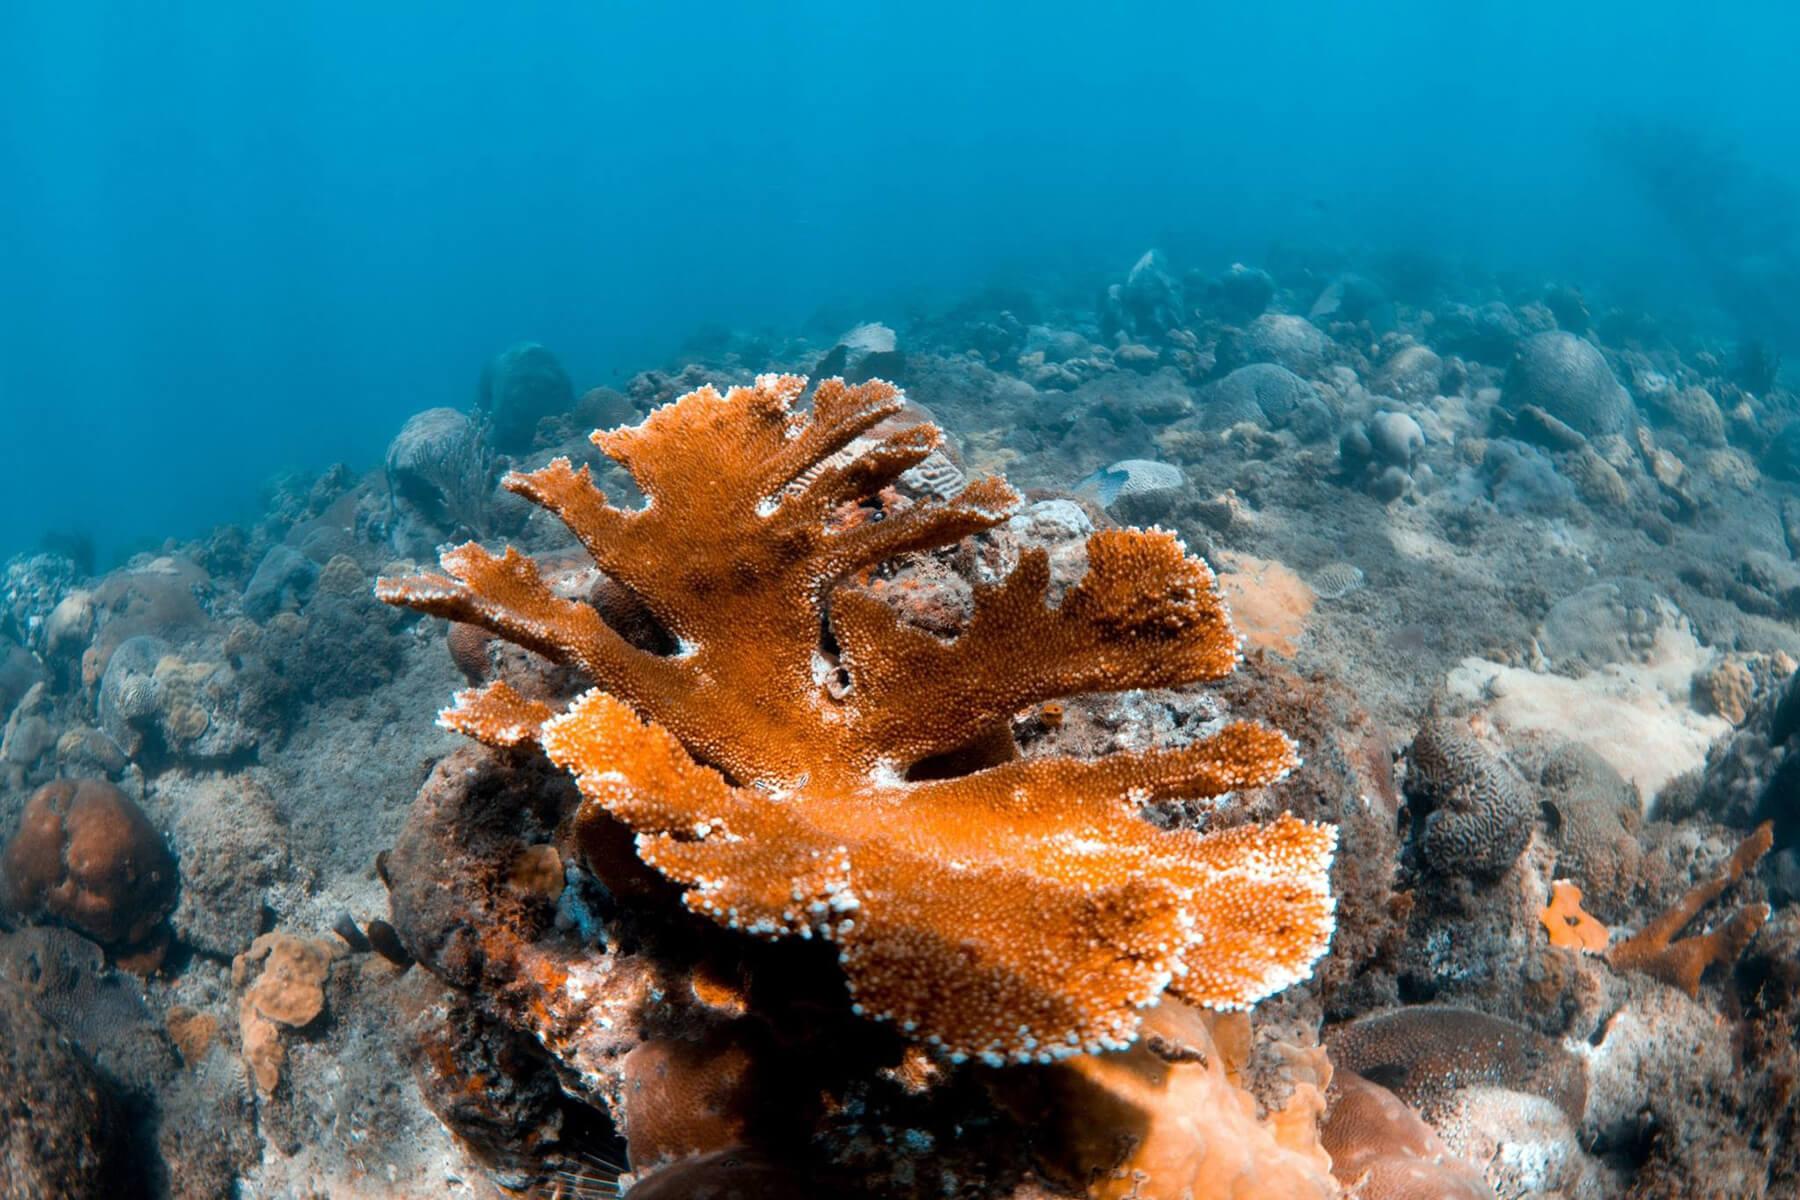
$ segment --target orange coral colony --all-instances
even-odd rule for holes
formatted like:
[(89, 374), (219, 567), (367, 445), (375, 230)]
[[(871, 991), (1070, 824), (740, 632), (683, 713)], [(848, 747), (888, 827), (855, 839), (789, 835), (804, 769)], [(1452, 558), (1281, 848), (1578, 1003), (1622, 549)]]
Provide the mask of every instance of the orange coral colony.
[[(1218, 680), (1235, 668), (1240, 647), (1210, 570), (1166, 531), (1103, 531), (1088, 539), (1086, 575), (1051, 607), (1047, 555), (1028, 549), (1005, 580), (977, 592), (972, 615), (952, 641), (910, 626), (876, 595), (840, 586), (848, 577), (906, 553), (943, 547), (1008, 520), (1020, 497), (1000, 479), (977, 480), (954, 498), (899, 505), (889, 485), (941, 444), (939, 429), (921, 423), (863, 437), (906, 404), (893, 385), (824, 380), (803, 412), (804, 378), (764, 375), (750, 387), (690, 392), (636, 426), (593, 435), (596, 445), (631, 472), (648, 501), (640, 510), (617, 509), (564, 458), (505, 485), (559, 515), (609, 578), (633, 591), (679, 646), (663, 657), (628, 643), (590, 605), (556, 595), (530, 557), (464, 544), (441, 556), (446, 575), (382, 581), (381, 599), (483, 628), (587, 674), (597, 684), (561, 715), (499, 682), (460, 693), (441, 723), (496, 747), (538, 746), (576, 777), (583, 799), (576, 832), (622, 821), (645, 862), (683, 887), (686, 906), (718, 923), (766, 938), (819, 936), (834, 943), (858, 1009), (960, 1059), (1038, 1061), (1132, 1044), (1142, 1011), (1168, 993), (1215, 1009), (1243, 1008), (1308, 976), (1334, 928), (1328, 872), (1336, 830), (1290, 817), (1207, 835), (1157, 828), (1137, 811), (1154, 799), (1211, 797), (1276, 781), (1297, 762), (1289, 739), (1256, 723), (1237, 723), (1184, 747), (1094, 759), (1018, 758), (953, 778), (909, 779), (913, 766), (994, 738), (1015, 714), (1061, 696)], [(881, 519), (855, 519), (886, 488)]]
[(1568, 880), (1554, 880), (1551, 901), (1540, 913), (1540, 919), (1546, 928), (1551, 944), (1590, 953), (1602, 953), (1608, 945), (1611, 933), (1604, 924), (1583, 909), (1581, 904), (1583, 893), (1577, 885)]

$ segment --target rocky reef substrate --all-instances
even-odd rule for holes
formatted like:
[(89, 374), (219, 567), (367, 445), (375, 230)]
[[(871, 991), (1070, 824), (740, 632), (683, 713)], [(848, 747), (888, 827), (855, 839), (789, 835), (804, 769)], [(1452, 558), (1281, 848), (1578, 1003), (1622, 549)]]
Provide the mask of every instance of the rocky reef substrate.
[[(1784, 388), (1767, 352), (1549, 287), (1395, 259), (1286, 253), (1260, 265), (1186, 268), (1153, 251), (1116, 271), (1049, 279), (924, 315), (853, 313), (792, 339), (713, 337), (668, 367), (581, 394), (549, 350), (518, 346), (494, 358), (472, 404), (431, 407), (404, 423), (380, 467), (279, 480), (262, 521), (155, 548), (97, 577), (53, 552), (13, 558), (0, 581), (0, 1097), (0, 1194), (181, 1196), (534, 1196), (1171, 1197), (1230, 1178), (1256, 1196), (1395, 1195), (1422, 1171), (1452, 1197), (1781, 1197), (1799, 1187), (1800, 980), (1800, 398)], [(1052, 603), (1081, 584), (1093, 533), (1160, 525), (1214, 568), (1245, 648), (1237, 671), (1194, 684), (1070, 695), (1013, 712), (988, 742), (1032, 761), (1180, 750), (1247, 718), (1291, 736), (1300, 764), (1275, 784), (1152, 802), (1143, 816), (1165, 831), (1226, 831), (1291, 815), (1335, 827), (1336, 930), (1310, 978), (1229, 1019), (1159, 1005), (1132, 1049), (1026, 1066), (957, 1061), (855, 1012), (835, 955), (817, 941), (754, 942), (682, 908), (674, 885), (639, 861), (628, 832), (576, 820), (583, 792), (537, 750), (474, 747), (434, 722), (457, 689), (502, 680), (536, 703), (565, 704), (592, 681), (488, 631), (382, 605), (373, 584), (431, 568), (440, 547), (468, 541), (535, 554), (547, 586), (648, 656), (683, 652), (653, 612), (502, 478), (565, 458), (626, 505), (638, 490), (586, 432), (634, 424), (701, 384), (747, 384), (764, 371), (898, 382), (909, 402), (866, 439), (936, 423), (945, 439), (840, 522), (847, 527), (951, 502), (970, 482), (1004, 474), (1022, 493), (1015, 512), (942, 549), (907, 547), (845, 584), (940, 642), (967, 632), (981, 594), (1041, 552)]]

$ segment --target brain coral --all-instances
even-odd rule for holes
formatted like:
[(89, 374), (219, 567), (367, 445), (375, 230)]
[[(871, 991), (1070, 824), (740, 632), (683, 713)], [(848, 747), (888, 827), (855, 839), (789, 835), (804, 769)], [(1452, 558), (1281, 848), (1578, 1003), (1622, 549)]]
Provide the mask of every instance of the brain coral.
[(1434, 715), (1424, 722), (1409, 751), (1408, 791), (1428, 803), (1420, 845), (1426, 862), (1437, 872), (1492, 877), (1504, 872), (1521, 853), (1529, 839), (1534, 813), (1530, 796), (1508, 767), (1455, 722)]
[(638, 856), (683, 888), (686, 906), (726, 926), (763, 937), (831, 940), (860, 1009), (954, 1055), (1024, 1061), (1129, 1045), (1141, 1012), (1167, 992), (1214, 1008), (1244, 1007), (1307, 976), (1333, 930), (1327, 875), (1335, 830), (1291, 818), (1207, 835), (1152, 826), (1137, 809), (1155, 798), (1213, 796), (1274, 781), (1296, 761), (1287, 737), (1253, 723), (1234, 723), (1184, 748), (1090, 759), (1019, 759), (953, 778), (908, 778), (914, 766), (989, 739), (1018, 711), (1067, 694), (1219, 680), (1235, 667), (1239, 645), (1209, 570), (1163, 531), (1105, 531), (1089, 537), (1087, 574), (1050, 607), (1046, 554), (1028, 551), (1003, 581), (977, 591), (971, 617), (952, 641), (913, 628), (877, 596), (837, 585), (905, 553), (945, 546), (1009, 519), (1019, 498), (1002, 480), (977, 480), (953, 498), (905, 502), (888, 485), (937, 450), (942, 434), (928, 423), (900, 428), (859, 449), (844, 449), (906, 404), (891, 384), (824, 381), (802, 413), (803, 378), (762, 375), (752, 387), (693, 391), (636, 426), (594, 435), (598, 446), (630, 471), (648, 502), (635, 512), (616, 508), (564, 458), (504, 485), (560, 515), (606, 574), (639, 597), (678, 648), (661, 656), (628, 643), (590, 605), (557, 596), (530, 557), (463, 544), (442, 555), (446, 575), (382, 581), (382, 599), (481, 627), (585, 673), (599, 685), (561, 715), (499, 683), (461, 693), (442, 722), (497, 747), (539, 746), (575, 776), (583, 797), (576, 837), (601, 846), (620, 822), (635, 832)]
[(1600, 351), (1592, 344), (1563, 330), (1533, 334), (1521, 344), (1504, 383), (1503, 402), (1515, 412), (1526, 405), (1536, 405), (1587, 436), (1627, 432), (1637, 420), (1630, 396), (1621, 386)]

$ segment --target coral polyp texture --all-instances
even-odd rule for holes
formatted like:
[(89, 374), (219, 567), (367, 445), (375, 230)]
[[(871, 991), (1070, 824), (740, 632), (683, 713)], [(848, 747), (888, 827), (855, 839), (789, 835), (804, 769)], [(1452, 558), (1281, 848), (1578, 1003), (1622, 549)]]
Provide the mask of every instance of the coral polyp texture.
[(956, 1056), (1020, 1062), (1126, 1046), (1136, 1039), (1140, 1012), (1168, 993), (1212, 1008), (1243, 1008), (1308, 976), (1334, 928), (1328, 877), (1336, 830), (1290, 817), (1209, 834), (1158, 828), (1138, 812), (1151, 800), (1211, 797), (1275, 782), (1298, 761), (1286, 735), (1254, 723), (1237, 722), (1183, 747), (1085, 760), (988, 754), (985, 767), (960, 775), (942, 765), (970, 747), (1005, 743), (1013, 714), (1058, 696), (1218, 681), (1234, 669), (1240, 646), (1210, 570), (1166, 531), (1110, 530), (1089, 537), (1085, 575), (1052, 605), (1047, 555), (1030, 549), (1002, 581), (978, 591), (967, 623), (948, 641), (911, 625), (877, 596), (842, 584), (901, 555), (946, 547), (1009, 519), (1019, 496), (1001, 479), (975, 480), (952, 498), (907, 502), (889, 487), (941, 445), (937, 427), (914, 423), (862, 438), (906, 403), (891, 384), (822, 381), (803, 411), (804, 378), (768, 375), (723, 394), (706, 386), (658, 410), (640, 425), (593, 435), (599, 448), (630, 471), (647, 500), (638, 510), (616, 508), (565, 458), (504, 485), (559, 515), (608, 577), (637, 595), (678, 649), (660, 656), (627, 642), (590, 604), (556, 594), (531, 557), (464, 544), (442, 555), (443, 574), (382, 581), (381, 599), (480, 627), (588, 675), (597, 686), (560, 713), (497, 682), (461, 693), (441, 722), (495, 747), (538, 747), (574, 775), (584, 799), (575, 821), (578, 841), (624, 823), (644, 861), (683, 887), (686, 906), (720, 923), (762, 937), (824, 938), (834, 943), (858, 1008)]

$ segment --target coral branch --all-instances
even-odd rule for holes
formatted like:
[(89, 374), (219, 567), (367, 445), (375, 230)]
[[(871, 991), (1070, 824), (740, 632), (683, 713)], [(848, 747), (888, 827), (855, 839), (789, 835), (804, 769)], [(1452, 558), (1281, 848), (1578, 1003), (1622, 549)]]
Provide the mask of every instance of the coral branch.
[(558, 597), (543, 580), (535, 561), (510, 548), (497, 557), (472, 541), (444, 552), (440, 561), (449, 577), (423, 576), (380, 580), (376, 590), (377, 598), (451, 620), (479, 626), (554, 661), (579, 665), (592, 676), (622, 688), (631, 674), (649, 669), (653, 659), (630, 645), (606, 625), (592, 606)]
[(1772, 823), (1765, 822), (1739, 844), (1718, 876), (1691, 888), (1665, 913), (1648, 923), (1639, 933), (1615, 946), (1608, 954), (1609, 961), (1619, 970), (1641, 970), (1696, 997), (1704, 970), (1715, 962), (1729, 963), (1742, 953), (1771, 912), (1766, 902), (1746, 906), (1721, 925), (1707, 933), (1677, 940), (1675, 936), (1728, 887), (1742, 879), (1772, 846)]
[[(590, 674), (597, 685), (560, 716), (500, 684), (461, 693), (442, 723), (496, 746), (537, 745), (574, 776), (584, 798), (575, 831), (629, 827), (640, 859), (679, 885), (689, 909), (752, 935), (833, 941), (859, 1008), (951, 1053), (996, 1062), (1050, 1058), (1131, 1044), (1143, 1011), (1168, 991), (1215, 1008), (1244, 1007), (1307, 976), (1334, 927), (1327, 877), (1336, 832), (1292, 818), (1207, 835), (1157, 828), (1136, 811), (1150, 799), (1210, 796), (1273, 782), (1296, 763), (1292, 742), (1275, 730), (1238, 723), (1183, 748), (1087, 761), (1042, 757), (948, 779), (906, 780), (907, 767), (1000, 729), (1024, 705), (1073, 693), (1219, 680), (1237, 662), (1238, 644), (1210, 572), (1166, 532), (1117, 531), (1090, 538), (1087, 575), (1050, 607), (1046, 556), (1028, 552), (1010, 578), (978, 593), (969, 626), (949, 643), (904, 625), (877, 599), (838, 586), (847, 575), (901, 554), (944, 546), (1006, 520), (1020, 498), (1000, 479), (976, 481), (959, 494), (847, 523), (841, 511), (885, 487), (937, 448), (941, 434), (925, 424), (857, 440), (905, 404), (892, 385), (821, 383), (809, 414), (794, 411), (804, 380), (763, 375), (754, 387), (692, 392), (636, 427), (595, 435), (596, 444), (631, 471), (649, 502), (638, 512), (618, 511), (566, 460), (507, 480), (507, 487), (560, 514), (609, 577), (633, 591), (682, 646), (665, 659), (630, 646), (587, 605), (555, 595), (528, 558), (463, 546), (443, 557), (449, 576), (383, 583), (382, 598), (483, 627)], [(822, 639), (836, 640), (849, 689), (831, 688)]]
[(521, 696), (502, 680), (483, 687), (467, 689), (455, 695), (453, 705), (441, 713), (439, 721), (441, 726), (497, 748), (512, 749), (537, 744), (541, 728), (555, 713), (547, 704)]
[[(1054, 609), (1045, 603), (1050, 577), (1047, 556), (1030, 550), (1000, 585), (978, 591), (970, 626), (951, 644), (902, 623), (885, 603), (861, 593), (842, 593), (833, 600), (832, 621), (854, 689), (850, 698), (867, 742), (916, 759), (964, 745), (995, 721), (1037, 702), (1078, 692), (1153, 687), (1224, 678), (1237, 663), (1238, 645), (1209, 569), (1185, 555), (1173, 535), (1157, 531), (1109, 531), (1090, 537), (1088, 572)], [(1021, 657), (1019, 646), (1032, 646), (1037, 652)]]

